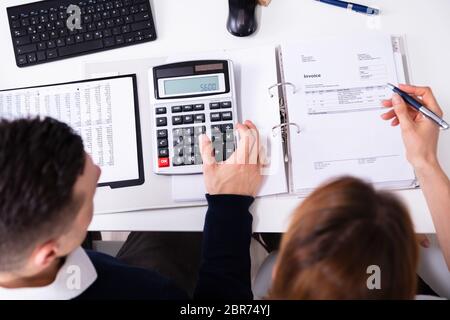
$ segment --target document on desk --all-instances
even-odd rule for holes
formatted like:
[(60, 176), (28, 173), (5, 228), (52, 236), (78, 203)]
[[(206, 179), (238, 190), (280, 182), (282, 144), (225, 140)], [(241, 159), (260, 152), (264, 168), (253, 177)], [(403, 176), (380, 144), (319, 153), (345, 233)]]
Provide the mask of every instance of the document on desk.
[(134, 76), (126, 76), (94, 80), (0, 91), (0, 118), (9, 120), (34, 117), (52, 117), (68, 124), (82, 137), (86, 152), (91, 155), (94, 162), (101, 167), (102, 171), (99, 185), (108, 185), (115, 187), (138, 183), (140, 176), (139, 143), (140, 135), (137, 125), (138, 114), (136, 109)]
[(301, 131), (299, 134), (292, 128), (289, 133), (291, 160), (291, 187), (294, 192), (308, 192), (331, 178), (344, 175), (356, 176), (373, 183), (395, 188), (410, 187), (415, 181), (414, 173), (406, 158), (399, 128), (392, 127), (386, 122), (380, 119), (380, 115), (385, 112), (381, 106), (381, 101), (393, 95), (386, 86), (386, 82), (397, 83), (399, 79), (394, 59), (391, 38), (387, 36), (368, 37), (332, 38), (281, 47), (285, 81), (292, 82), (296, 87), (295, 93), (287, 87), (287, 108), (290, 122), (298, 123)]

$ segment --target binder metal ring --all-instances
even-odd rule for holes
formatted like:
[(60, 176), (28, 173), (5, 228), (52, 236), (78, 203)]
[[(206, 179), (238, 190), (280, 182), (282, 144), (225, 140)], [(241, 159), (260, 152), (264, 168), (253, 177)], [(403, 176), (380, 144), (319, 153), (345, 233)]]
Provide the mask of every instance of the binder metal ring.
[(273, 88), (283, 86), (291, 86), (294, 94), (297, 92), (297, 88), (296, 87), (293, 83), (289, 82), (282, 82), (275, 84), (269, 87), (268, 89), (270, 97), (273, 98), (274, 96), (274, 95), (271, 91)]
[(297, 131), (297, 135), (298, 134), (302, 131), (301, 130), (298, 124), (294, 123), (283, 123), (278, 125), (277, 125), (272, 128), (272, 131), (273, 137), (276, 137), (277, 133), (277, 131), (276, 129), (284, 130), (283, 129), (288, 126), (292, 126), (296, 127)]

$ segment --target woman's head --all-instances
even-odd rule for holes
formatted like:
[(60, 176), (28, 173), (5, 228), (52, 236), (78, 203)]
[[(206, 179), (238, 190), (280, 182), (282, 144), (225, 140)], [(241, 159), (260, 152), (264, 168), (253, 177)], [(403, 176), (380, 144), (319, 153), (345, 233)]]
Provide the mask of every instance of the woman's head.
[[(353, 178), (342, 178), (321, 187), (309, 196), (295, 211), (289, 229), (283, 238), (274, 274), (273, 284), (269, 295), (270, 299), (406, 299), (413, 298), (416, 290), (416, 269), (418, 258), (418, 253), (413, 226), (407, 211), (400, 201), (391, 194), (374, 190), (372, 186)], [(373, 278), (375, 282), (379, 266), (380, 289), (370, 287)]]

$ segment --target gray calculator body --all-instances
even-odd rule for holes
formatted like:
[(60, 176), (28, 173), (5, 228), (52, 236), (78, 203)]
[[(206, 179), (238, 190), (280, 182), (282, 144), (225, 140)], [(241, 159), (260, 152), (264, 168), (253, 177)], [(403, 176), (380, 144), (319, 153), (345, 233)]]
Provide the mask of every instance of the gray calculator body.
[(152, 114), (153, 154), (153, 169), (156, 174), (193, 174), (202, 172), (202, 162), (198, 136), (204, 132), (210, 137), (213, 143), (214, 155), (217, 162), (225, 161), (235, 150), (234, 124), (238, 121), (237, 104), (233, 66), (232, 61), (228, 60), (202, 60), (200, 61), (189, 61), (167, 64), (153, 67), (150, 71), (150, 79), (153, 79), (154, 95), (151, 99)]

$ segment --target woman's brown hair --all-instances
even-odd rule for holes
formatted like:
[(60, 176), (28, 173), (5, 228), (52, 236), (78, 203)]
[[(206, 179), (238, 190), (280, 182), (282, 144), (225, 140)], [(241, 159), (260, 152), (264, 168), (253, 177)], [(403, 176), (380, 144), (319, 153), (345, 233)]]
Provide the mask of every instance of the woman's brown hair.
[[(390, 193), (377, 191), (370, 185), (354, 178), (345, 177), (322, 186), (310, 195), (295, 211), (289, 228), (283, 238), (275, 270), (272, 287), (268, 299), (413, 299), (416, 291), (416, 269), (418, 261), (418, 250), (412, 223), (407, 210), (401, 202)], [(372, 273), (368, 270), (368, 266), (378, 266), (380, 271), (380, 289), (369, 289), (367, 282)]]

